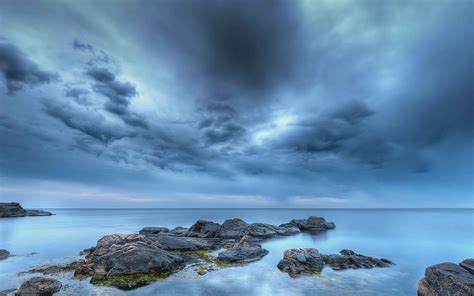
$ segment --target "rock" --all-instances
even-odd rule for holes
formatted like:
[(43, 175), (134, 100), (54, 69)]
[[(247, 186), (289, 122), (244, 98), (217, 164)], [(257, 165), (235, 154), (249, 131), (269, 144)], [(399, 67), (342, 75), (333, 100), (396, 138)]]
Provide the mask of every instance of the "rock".
[(170, 230), (170, 234), (176, 235), (177, 236), (185, 236), (188, 230), (188, 228), (180, 227), (175, 227), (174, 229)]
[(280, 227), (294, 227), (298, 228), (301, 232), (309, 232), (313, 234), (318, 234), (325, 231), (336, 228), (334, 222), (327, 222), (323, 217), (310, 216), (309, 218), (300, 220), (294, 219), (288, 223), (280, 225)]
[(123, 288), (131, 288), (148, 283), (164, 274), (168, 275), (184, 267), (184, 260), (179, 254), (162, 249), (153, 241), (143, 235), (137, 234), (126, 235), (124, 234), (114, 234), (101, 238), (98, 242), (96, 247), (86, 256), (86, 260), (80, 261), (77, 264), (74, 276), (81, 277), (93, 275), (91, 282), (95, 284), (108, 284)]
[(62, 286), (61, 282), (57, 280), (49, 278), (39, 277), (32, 277), (23, 283), (14, 295), (21, 296), (33, 296), (37, 295), (42, 296), (48, 296), (53, 294), (59, 292)]
[(49, 216), (53, 214), (51, 213), (46, 211), (40, 210), (25, 210), (20, 204), (15, 202), (10, 202), (12, 203), (0, 203), (0, 218), (14, 217), (35, 216)]
[[(418, 296), (425, 296), (450, 295), (474, 295), (474, 276), (471, 270), (474, 259), (466, 259), (458, 265), (448, 262), (435, 265), (426, 268), (424, 278), (420, 280), (418, 290)], [(468, 266), (467, 270), (464, 266)]]
[(272, 238), (276, 237), (294, 235), (292, 234), (300, 233), (298, 229), (294, 227), (282, 227), (269, 224), (261, 223), (252, 223), (244, 229), (242, 233), (249, 236), (264, 239)]
[(217, 223), (216, 223), (209, 221), (203, 220), (199, 220), (193, 224), (187, 232), (186, 235), (187, 236), (193, 237), (210, 238), (218, 237), (221, 226)]
[(394, 263), (389, 260), (370, 257), (358, 254), (350, 250), (344, 249), (338, 254), (324, 255), (319, 253), (317, 249), (311, 248), (305, 249), (289, 249), (284, 252), (284, 258), (278, 263), (277, 267), (281, 270), (287, 272), (291, 275), (318, 273), (326, 266), (330, 266), (334, 270), (367, 268), (382, 267), (388, 267)]
[(235, 242), (232, 248), (243, 247), (248, 247), (252, 246), (259, 245), (260, 240), (256, 238), (246, 235), (244, 235), (239, 241)]
[(301, 248), (299, 249), (289, 249), (284, 252), (284, 258), (279, 262), (277, 266), (280, 270), (288, 273), (292, 276), (302, 274), (308, 274), (317, 273), (321, 272), (324, 267), (324, 263), (322, 255), (318, 251), (317, 249), (311, 248)]
[(154, 235), (149, 238), (158, 245), (157, 246), (165, 250), (178, 251), (192, 251), (202, 249), (209, 249), (214, 248), (214, 242), (200, 238), (184, 237), (178, 237), (170, 235), (164, 234), (157, 234), (159, 235)]
[(0, 291), (0, 296), (7, 296), (11, 293), (16, 291), (18, 289), (10, 288), (12, 289), (8, 289), (6, 290)]
[(169, 229), (165, 227), (145, 227), (139, 231), (139, 234), (145, 234), (143, 235), (152, 234), (165, 233), (169, 232)]
[(226, 250), (218, 254), (217, 259), (222, 262), (231, 263), (246, 263), (256, 261), (262, 258), (268, 254), (268, 250), (264, 249), (259, 245), (255, 246), (245, 247), (238, 247)]
[(327, 255), (323, 255), (325, 265), (329, 265), (333, 270), (356, 269), (365, 268), (386, 267), (395, 264), (389, 260), (382, 258), (380, 259), (359, 254), (358, 254), (351, 250), (344, 249), (340, 251), (341, 255), (335, 254)]
[(224, 222), (220, 228), (219, 232), (218, 237), (223, 238), (239, 238), (243, 236), (242, 232), (249, 224), (242, 220), (238, 218), (233, 218), (235, 219), (229, 219), (224, 221)]
[(26, 216), (49, 216), (53, 215), (53, 214), (47, 211), (41, 210), (26, 210)]
[(9, 251), (4, 249), (0, 249), (0, 260), (4, 260), (8, 258), (10, 256), (10, 252)]
[(460, 266), (468, 271), (472, 274), (474, 274), (474, 259), (466, 259), (460, 263), (459, 264)]
[(43, 275), (47, 275), (56, 274), (64, 272), (71, 271), (75, 270), (77, 262), (73, 262), (65, 265), (52, 265), (36, 268), (34, 268), (24, 272), (19, 272), (18, 275), (21, 275), (31, 273), (42, 273)]

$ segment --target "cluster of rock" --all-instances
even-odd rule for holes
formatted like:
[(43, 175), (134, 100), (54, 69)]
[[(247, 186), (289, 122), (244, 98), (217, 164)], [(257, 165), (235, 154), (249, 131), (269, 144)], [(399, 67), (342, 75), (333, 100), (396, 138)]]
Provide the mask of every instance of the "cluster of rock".
[(15, 202), (11, 202), (9, 203), (0, 203), (0, 218), (16, 217), (35, 216), (50, 216), (53, 214), (51, 213), (46, 211), (40, 210), (25, 210), (19, 203)]
[(303, 274), (317, 274), (321, 272), (325, 266), (330, 266), (333, 270), (356, 269), (364, 268), (387, 267), (394, 264), (394, 263), (387, 259), (382, 258), (380, 259), (362, 255), (346, 249), (340, 251), (340, 254), (332, 254), (328, 255), (320, 254), (318, 250), (314, 248), (301, 248), (299, 249), (289, 249), (284, 252), (284, 258), (279, 262), (277, 266), (280, 270), (288, 273), (292, 276), (295, 276)]
[(426, 268), (425, 277), (420, 280), (418, 290), (418, 296), (425, 296), (450, 295), (474, 295), (474, 259), (467, 259), (458, 264), (450, 263), (450, 262), (434, 265)]
[[(111, 285), (126, 289), (149, 283), (149, 275), (167, 275), (182, 269), (187, 263), (200, 258), (211, 258), (213, 263), (245, 263), (257, 260), (268, 254), (267, 250), (263, 249), (259, 243), (265, 239), (292, 235), (301, 232), (309, 232), (315, 234), (335, 228), (334, 223), (330, 223), (319, 217), (309, 217), (308, 219), (294, 220), (279, 226), (261, 223), (248, 223), (238, 218), (226, 220), (223, 224), (202, 220), (195, 222), (189, 229), (181, 227), (170, 229), (162, 227), (145, 227), (137, 234), (115, 234), (105, 236), (98, 241), (96, 246), (84, 251), (85, 259), (77, 261), (75, 272), (75, 277), (87, 277), (92, 276), (91, 282), (99, 284), (101, 280)], [(204, 250), (215, 250), (223, 247), (228, 249), (219, 253), (216, 258), (207, 256), (197, 252)], [(131, 280), (124, 284), (124, 277)]]

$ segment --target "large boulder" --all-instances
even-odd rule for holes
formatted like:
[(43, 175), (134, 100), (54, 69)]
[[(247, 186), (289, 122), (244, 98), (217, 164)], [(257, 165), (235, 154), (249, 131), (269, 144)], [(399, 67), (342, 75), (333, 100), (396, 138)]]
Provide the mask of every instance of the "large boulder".
[(132, 288), (134, 284), (141, 286), (143, 282), (130, 277), (118, 278), (118, 276), (159, 275), (172, 273), (184, 267), (184, 259), (177, 253), (171, 252), (163, 249), (152, 240), (142, 235), (136, 234), (124, 235), (126, 234), (114, 234), (103, 237), (99, 240), (96, 247), (90, 249), (88, 255), (86, 255), (86, 260), (79, 261), (76, 265), (75, 276), (79, 277), (94, 276), (90, 282), (98, 284), (109, 283), (113, 286), (121, 285), (126, 280), (133, 280), (125, 285), (128, 288)]
[(298, 229), (294, 227), (282, 227), (269, 224), (261, 223), (252, 223), (243, 229), (242, 234), (257, 238), (264, 239), (272, 238), (276, 237), (287, 236), (299, 233)]
[(169, 229), (165, 227), (143, 227), (139, 232), (139, 234), (145, 234), (143, 235), (152, 234), (165, 233), (169, 232)]
[(62, 286), (61, 282), (57, 280), (49, 278), (39, 277), (32, 277), (23, 283), (19, 289), (15, 293), (15, 295), (20, 296), (48, 296), (53, 294), (59, 292)]
[(238, 247), (226, 250), (218, 254), (217, 260), (227, 263), (246, 263), (256, 261), (262, 258), (268, 254), (268, 250), (264, 249), (259, 245), (244, 247)]
[(221, 228), (220, 224), (209, 221), (203, 220), (198, 220), (190, 227), (186, 234), (186, 236), (193, 237), (210, 238), (214, 238), (218, 236)]
[(284, 228), (293, 227), (299, 228), (298, 229), (303, 232), (308, 232), (314, 234), (318, 234), (326, 231), (335, 228), (335, 224), (332, 222), (328, 222), (322, 217), (311, 216), (306, 219), (292, 219), (289, 223), (281, 224), (280, 227), (286, 227)]
[(221, 238), (239, 238), (243, 236), (242, 232), (249, 224), (244, 221), (243, 220), (238, 218), (233, 218), (235, 219), (229, 219), (224, 221), (224, 222), (220, 228), (218, 236)]
[(322, 256), (317, 249), (311, 248), (302, 248), (298, 249), (291, 249), (285, 250), (283, 259), (279, 262), (277, 266), (280, 270), (288, 273), (292, 276), (302, 274), (308, 274), (317, 273), (321, 272), (324, 267), (324, 261)]
[(10, 256), (10, 252), (9, 251), (4, 249), (0, 249), (0, 260), (4, 260), (8, 258)]
[(320, 273), (325, 266), (330, 266), (333, 270), (354, 269), (364, 268), (387, 267), (395, 263), (385, 259), (380, 259), (362, 255), (346, 249), (342, 250), (339, 254), (324, 255), (319, 253), (317, 249), (311, 248), (305, 248), (301, 249), (289, 249), (284, 252), (284, 258), (278, 263), (277, 267), (281, 270), (288, 273), (292, 276), (303, 274)]
[(201, 249), (210, 249), (215, 247), (214, 241), (206, 240), (201, 238), (189, 237), (179, 237), (166, 234), (159, 234), (157, 235), (152, 235), (148, 238), (155, 243), (159, 247), (165, 250), (174, 251), (193, 251)]
[(426, 268), (424, 278), (420, 280), (418, 290), (418, 296), (459, 295), (474, 295), (474, 275), (472, 270), (474, 259), (466, 259), (458, 265), (448, 262), (435, 265)]

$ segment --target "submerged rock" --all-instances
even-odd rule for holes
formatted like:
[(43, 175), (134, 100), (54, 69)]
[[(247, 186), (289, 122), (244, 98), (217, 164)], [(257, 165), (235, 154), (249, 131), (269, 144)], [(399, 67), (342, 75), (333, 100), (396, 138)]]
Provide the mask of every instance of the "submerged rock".
[(218, 254), (217, 260), (228, 263), (246, 263), (256, 261), (262, 258), (268, 254), (268, 250), (264, 249), (259, 245), (254, 246), (244, 247), (238, 247), (226, 250)]
[(10, 202), (12, 203), (0, 203), (0, 218), (14, 217), (35, 216), (49, 216), (53, 214), (51, 213), (46, 211), (40, 210), (25, 210), (19, 203), (15, 202)]
[(418, 296), (425, 296), (450, 295), (474, 295), (474, 275), (472, 270), (474, 259), (466, 259), (458, 265), (448, 262), (435, 265), (426, 268), (425, 277), (420, 280), (418, 290)]
[(0, 260), (4, 260), (8, 258), (10, 256), (10, 252), (9, 251), (4, 249), (0, 249)]
[(23, 283), (19, 289), (15, 293), (15, 295), (20, 296), (32, 296), (36, 295), (45, 296), (53, 295), (55, 293), (59, 292), (62, 286), (61, 282), (57, 280), (49, 278), (39, 277), (32, 277)]
[(395, 263), (385, 259), (380, 259), (359, 254), (347, 249), (341, 250), (340, 254), (323, 255), (319, 253), (317, 249), (311, 248), (304, 248), (300, 249), (289, 249), (284, 252), (284, 258), (278, 263), (277, 267), (281, 270), (288, 273), (292, 276), (302, 274), (320, 273), (325, 266), (330, 266), (333, 270), (354, 269), (364, 268), (387, 267)]

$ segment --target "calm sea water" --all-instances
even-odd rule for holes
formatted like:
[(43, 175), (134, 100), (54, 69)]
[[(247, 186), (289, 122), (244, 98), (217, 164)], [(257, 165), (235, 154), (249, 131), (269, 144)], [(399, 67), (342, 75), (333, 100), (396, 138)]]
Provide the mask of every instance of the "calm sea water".
[[(98, 239), (107, 234), (136, 232), (145, 226), (188, 227), (198, 218), (221, 222), (229, 218), (239, 217), (249, 222), (262, 222), (276, 224), (287, 222), (294, 218), (305, 218), (311, 215), (321, 216), (336, 223), (336, 229), (318, 236), (303, 234), (264, 242), (262, 246), (271, 252), (260, 261), (243, 266), (222, 269), (200, 277), (191, 270), (184, 270), (161, 282), (130, 291), (125, 292), (111, 288), (103, 288), (90, 285), (87, 280), (80, 281), (72, 279), (72, 272), (61, 274), (59, 278), (65, 286), (64, 295), (372, 295), (416, 295), (417, 285), (427, 266), (445, 261), (458, 262), (466, 258), (474, 258), (474, 209), (381, 210), (282, 209), (49, 209), (58, 215), (47, 217), (8, 218), (0, 220), (0, 248), (5, 248), (17, 255), (0, 263), (0, 291), (20, 286), (21, 282), (32, 275), (17, 276), (18, 272), (42, 265), (68, 263), (77, 258), (80, 250), (95, 245)], [(365, 255), (388, 258), (397, 264), (393, 267), (380, 269), (336, 271), (326, 268), (320, 276), (308, 276), (293, 278), (275, 268), (286, 248), (313, 247), (324, 253), (336, 253), (345, 247)]]

